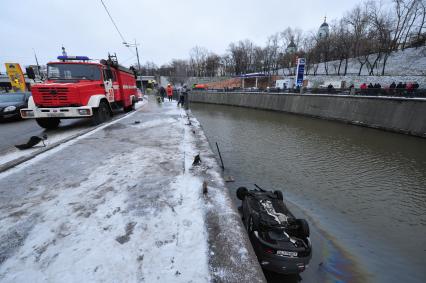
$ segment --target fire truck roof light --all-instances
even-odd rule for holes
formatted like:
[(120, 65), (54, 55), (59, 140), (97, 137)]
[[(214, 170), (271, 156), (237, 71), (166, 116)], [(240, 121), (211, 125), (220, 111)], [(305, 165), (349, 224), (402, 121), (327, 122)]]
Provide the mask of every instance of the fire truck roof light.
[(86, 61), (90, 60), (89, 57), (85, 56), (58, 56), (57, 59), (60, 60), (64, 61), (69, 60), (75, 60)]

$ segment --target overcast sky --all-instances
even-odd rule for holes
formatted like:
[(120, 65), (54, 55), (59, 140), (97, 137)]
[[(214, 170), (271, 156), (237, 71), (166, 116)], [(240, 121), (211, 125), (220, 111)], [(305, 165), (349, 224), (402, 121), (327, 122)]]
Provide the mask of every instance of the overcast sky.
[[(340, 18), (360, 1), (350, 0), (256, 0), (217, 0), (211, 1), (197, 0), (103, 0), (127, 42), (135, 40), (139, 43), (141, 62), (152, 61), (159, 65), (169, 62), (172, 58), (187, 59), (191, 48), (197, 45), (219, 54), (225, 53), (229, 43), (245, 39), (249, 39), (260, 45), (264, 44), (269, 35), (283, 30), (287, 27), (298, 27), (306, 31), (317, 30), (327, 14), (327, 23)], [(0, 54), (0, 70), (4, 71), (4, 62), (17, 62), (22, 65), (35, 64), (33, 48), (37, 54), (40, 64), (53, 60), (60, 54), (62, 43), (66, 48), (68, 55), (86, 55), (92, 58), (105, 58), (108, 52), (116, 52), (119, 60), (125, 66), (137, 61), (132, 52), (122, 45), (122, 41), (99, 0), (24, 0), (18, 1), (0, 0), (0, 27), (1, 33)]]

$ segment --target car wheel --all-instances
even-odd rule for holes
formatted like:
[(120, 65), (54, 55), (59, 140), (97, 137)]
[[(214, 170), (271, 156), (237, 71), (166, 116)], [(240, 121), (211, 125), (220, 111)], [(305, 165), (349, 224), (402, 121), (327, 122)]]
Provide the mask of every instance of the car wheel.
[(236, 194), (238, 199), (240, 200), (244, 200), (245, 197), (248, 191), (246, 187), (239, 187), (237, 190)]
[(58, 118), (36, 118), (36, 121), (39, 126), (46, 129), (55, 129), (59, 126), (60, 122), (60, 119)]
[(281, 191), (276, 190), (275, 192), (274, 190), (274, 193), (279, 200), (283, 200), (283, 195)]
[(309, 225), (305, 219), (296, 219), (296, 222), (298, 225), (299, 226), (298, 231), (299, 236), (303, 238), (311, 236), (310, 235)]

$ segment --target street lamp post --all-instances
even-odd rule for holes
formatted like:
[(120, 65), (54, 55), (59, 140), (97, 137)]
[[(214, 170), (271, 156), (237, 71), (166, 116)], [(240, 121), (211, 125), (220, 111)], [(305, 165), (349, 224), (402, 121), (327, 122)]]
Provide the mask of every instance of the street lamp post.
[[(140, 45), (136, 43), (136, 39), (135, 38), (135, 43), (133, 44), (125, 42), (122, 43), (127, 47), (135, 47), (136, 51), (136, 53), (138, 64), (138, 73), (140, 73), (141, 69), (139, 57), (138, 50), (138, 45)], [(141, 91), (143, 90), (142, 79), (141, 80)], [(139, 75), (138, 76), (139, 78)]]

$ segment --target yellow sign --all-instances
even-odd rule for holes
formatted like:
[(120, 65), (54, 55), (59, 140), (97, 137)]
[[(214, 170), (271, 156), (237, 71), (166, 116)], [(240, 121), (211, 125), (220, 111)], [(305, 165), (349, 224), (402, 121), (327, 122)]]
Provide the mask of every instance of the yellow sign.
[(12, 87), (13, 91), (25, 91), (26, 89), (25, 79), (21, 68), (19, 64), (17, 63), (5, 63), (7, 73), (9, 77)]

